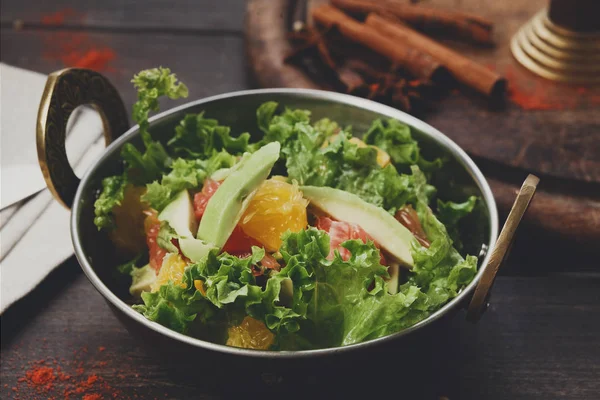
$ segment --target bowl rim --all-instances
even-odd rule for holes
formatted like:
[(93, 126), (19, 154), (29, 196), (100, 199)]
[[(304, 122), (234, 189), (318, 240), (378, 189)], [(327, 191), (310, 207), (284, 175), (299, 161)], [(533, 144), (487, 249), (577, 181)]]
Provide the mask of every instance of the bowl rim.
[(374, 101), (350, 95), (321, 90), (293, 88), (272, 88), (229, 92), (188, 102), (155, 115), (149, 119), (150, 124), (189, 108), (219, 100), (238, 97), (269, 94), (287, 94), (317, 100), (326, 100), (374, 112), (403, 122), (427, 135), (448, 149), (474, 180), (481, 192), (483, 199), (489, 210), (489, 237), (488, 250), (476, 275), (467, 287), (446, 304), (423, 320), (399, 332), (379, 338), (340, 347), (309, 350), (289, 351), (275, 351), (246, 349), (213, 343), (179, 333), (146, 318), (118, 297), (103, 283), (90, 264), (84, 252), (79, 233), (79, 220), (83, 205), (81, 199), (96, 170), (116, 149), (139, 133), (139, 125), (133, 126), (107, 147), (99, 157), (85, 173), (76, 191), (71, 212), (70, 230), (75, 253), (84, 273), (92, 284), (111, 305), (132, 319), (159, 334), (183, 343), (206, 350), (233, 355), (260, 358), (303, 358), (351, 352), (358, 349), (363, 349), (392, 341), (416, 331), (432, 323), (462, 304), (474, 290), (488, 264), (492, 249), (498, 235), (498, 218), (497, 207), (489, 184), (477, 166), (461, 147), (437, 129), (417, 118), (404, 112)]

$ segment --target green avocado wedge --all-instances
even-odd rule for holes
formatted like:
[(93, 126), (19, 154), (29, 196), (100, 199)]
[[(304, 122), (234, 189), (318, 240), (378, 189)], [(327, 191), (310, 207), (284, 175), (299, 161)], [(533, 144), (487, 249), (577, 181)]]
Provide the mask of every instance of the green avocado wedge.
[(327, 187), (304, 186), (299, 188), (303, 193), (305, 198), (309, 200), (311, 205), (337, 220), (359, 225), (373, 240), (399, 263), (409, 268), (414, 266), (411, 251), (412, 243), (416, 240), (411, 232), (383, 209), (372, 204), (366, 202), (354, 194), (341, 190)]
[(197, 263), (202, 261), (208, 254), (211, 250), (215, 248), (214, 246), (205, 243), (201, 240), (193, 238), (179, 238), (179, 245), (182, 253), (193, 262)]
[(166, 221), (174, 229), (178, 236), (187, 238), (195, 236), (197, 225), (196, 219), (194, 214), (193, 205), (189, 194), (187, 190), (181, 190), (174, 198), (161, 212), (158, 216), (159, 221)]
[(134, 267), (131, 273), (132, 279), (132, 283), (129, 290), (132, 295), (136, 296), (140, 296), (142, 292), (150, 291), (151, 286), (155, 282), (157, 278), (157, 271), (148, 264), (144, 266), (139, 268)]
[(222, 248), (233, 231), (239, 220), (245, 211), (256, 190), (264, 181), (268, 177), (273, 166), (279, 158), (280, 146), (279, 142), (271, 142), (248, 156), (242, 157), (208, 202), (198, 230), (197, 237), (205, 243), (213, 245), (218, 248)]

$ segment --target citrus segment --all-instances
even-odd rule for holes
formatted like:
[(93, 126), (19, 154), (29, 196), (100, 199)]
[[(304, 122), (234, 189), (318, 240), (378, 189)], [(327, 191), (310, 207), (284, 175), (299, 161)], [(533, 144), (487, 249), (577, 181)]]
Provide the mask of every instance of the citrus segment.
[(109, 232), (109, 237), (118, 249), (129, 254), (135, 254), (144, 250), (144, 211), (146, 204), (140, 201), (140, 197), (144, 194), (146, 189), (143, 187), (137, 187), (129, 184), (125, 188), (124, 193), (124, 197), (120, 205), (115, 206), (112, 211), (115, 223), (115, 229)]
[[(328, 217), (319, 216), (317, 219), (316, 227), (321, 230), (326, 231), (330, 237), (330, 251), (327, 257), (328, 260), (333, 260), (335, 256), (335, 250), (338, 251), (342, 259), (346, 261), (350, 259), (351, 255), (350, 251), (341, 245), (348, 240), (360, 240), (364, 243), (374, 240), (358, 225), (334, 220)], [(380, 248), (380, 265), (387, 265), (387, 262)], [(379, 248), (376, 242), (375, 245)]]
[(266, 327), (264, 323), (251, 317), (247, 316), (243, 319), (240, 325), (234, 326), (228, 329), (228, 339), (226, 344), (229, 346), (239, 347), (248, 349), (267, 350), (272, 344), (274, 340), (274, 334)]
[(158, 291), (161, 286), (171, 281), (176, 285), (185, 288), (186, 286), (183, 280), (184, 272), (187, 264), (179, 254), (170, 253), (163, 257), (162, 267), (161, 267), (156, 280), (151, 287), (151, 291), (154, 292)]
[(163, 262), (163, 258), (167, 253), (167, 251), (158, 245), (157, 239), (160, 229), (161, 224), (157, 217), (157, 213), (154, 209), (145, 211), (146, 217), (144, 221), (144, 227), (146, 234), (146, 241), (149, 252), (149, 260), (151, 267), (155, 269), (158, 272), (161, 268)]
[(290, 184), (277, 179), (269, 179), (260, 186), (241, 219), (239, 223), (244, 233), (262, 244), (268, 251), (277, 251), (281, 245), (281, 235), (287, 231), (297, 232), (305, 228), (307, 224), (306, 208), (309, 202), (304, 199), (296, 184)]

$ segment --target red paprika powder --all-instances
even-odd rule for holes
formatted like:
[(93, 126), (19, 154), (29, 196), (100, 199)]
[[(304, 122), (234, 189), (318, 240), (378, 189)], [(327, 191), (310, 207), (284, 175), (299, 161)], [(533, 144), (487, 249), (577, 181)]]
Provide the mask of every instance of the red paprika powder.
[(510, 100), (524, 110), (569, 110), (588, 107), (594, 107), (600, 105), (600, 91), (581, 85), (573, 85), (554, 82), (534, 75), (530, 72), (512, 65), (508, 65), (505, 71), (505, 75), (509, 83), (509, 88), (508, 95)]
[[(87, 33), (83, 32), (75, 31), (64, 32), (52, 30), (43, 32), (44, 38), (44, 57), (49, 60), (61, 62), (65, 67), (74, 67), (92, 69), (100, 72), (109, 71), (115, 71), (111, 63), (117, 59), (116, 52), (108, 46), (103, 45), (92, 40)], [(67, 20), (73, 20), (77, 23), (82, 23), (86, 15), (77, 12), (71, 8), (66, 8), (50, 14), (43, 15), (40, 22), (44, 25), (58, 27), (63, 26)]]
[[(95, 400), (114, 398), (125, 399), (131, 398), (123, 394), (120, 390), (113, 387), (100, 376), (101, 368), (108, 365), (111, 355), (106, 353), (106, 348), (102, 346), (90, 356), (86, 347), (73, 352), (73, 360), (58, 360), (50, 357), (45, 359), (30, 361), (24, 375), (17, 379), (17, 384), (10, 389), (14, 392), (15, 399), (32, 399), (36, 398), (53, 399), (72, 399)], [(117, 379), (125, 379), (125, 374), (118, 374)], [(90, 368), (100, 373), (89, 373)], [(4, 385), (5, 389), (9, 387), (8, 383)], [(98, 357), (105, 358), (99, 362)], [(113, 365), (110, 370), (115, 370)], [(9, 362), (15, 362), (12, 358)]]
[(26, 372), (27, 379), (32, 383), (39, 386), (42, 385), (48, 385), (52, 383), (56, 378), (53, 368), (49, 367), (36, 367)]

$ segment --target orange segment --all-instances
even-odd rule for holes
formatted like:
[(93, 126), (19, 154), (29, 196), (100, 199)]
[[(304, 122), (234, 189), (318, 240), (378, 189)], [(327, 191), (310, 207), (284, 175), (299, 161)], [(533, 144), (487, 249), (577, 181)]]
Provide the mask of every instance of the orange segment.
[(309, 202), (304, 199), (296, 184), (290, 184), (277, 179), (269, 179), (260, 186), (241, 219), (239, 224), (245, 234), (261, 243), (268, 251), (277, 251), (281, 245), (281, 235), (287, 231), (297, 232), (305, 228), (307, 224), (306, 208)]
[[(375, 148), (377, 151), (377, 164), (383, 168), (387, 166), (390, 162), (390, 157), (388, 153), (378, 147), (374, 145), (368, 145), (360, 139), (355, 137), (349, 138), (349, 142), (356, 145), (360, 148), (364, 148), (368, 146)], [(325, 141), (321, 147), (323, 148), (329, 146), (329, 140), (325, 140)], [(336, 134), (329, 139), (332, 141), (338, 135)]]
[(170, 281), (179, 286), (185, 289), (186, 285), (182, 282), (183, 280), (184, 272), (187, 264), (179, 254), (169, 253), (164, 256), (163, 262), (156, 281), (152, 284), (151, 289), (152, 293), (158, 291), (162, 285), (166, 284)]
[(124, 197), (120, 205), (114, 207), (112, 211), (116, 227), (109, 233), (109, 237), (118, 249), (129, 254), (137, 254), (145, 249), (145, 244), (144, 222), (145, 216), (143, 212), (147, 206), (140, 201), (140, 197), (145, 193), (146, 189), (143, 187), (137, 187), (130, 184), (125, 187), (124, 193)]
[(194, 280), (194, 287), (201, 292), (203, 296), (206, 296), (206, 291), (204, 287), (204, 284), (202, 280)]
[(378, 147), (373, 145), (372, 147), (374, 147), (377, 151), (377, 163), (383, 168), (390, 164), (390, 157), (388, 153)]
[(228, 339), (226, 343), (229, 346), (260, 350), (266, 350), (273, 344), (274, 338), (274, 334), (266, 327), (264, 323), (248, 316), (246, 316), (240, 325), (234, 326), (228, 329)]
[[(370, 145), (370, 147), (372, 147), (376, 149), (377, 153), (377, 162), (382, 168), (386, 166), (390, 163), (390, 157), (387, 152), (374, 145)], [(368, 146), (367, 144), (362, 141), (362, 140), (355, 137), (353, 137), (348, 141), (351, 143), (355, 144), (360, 148), (364, 148)]]

